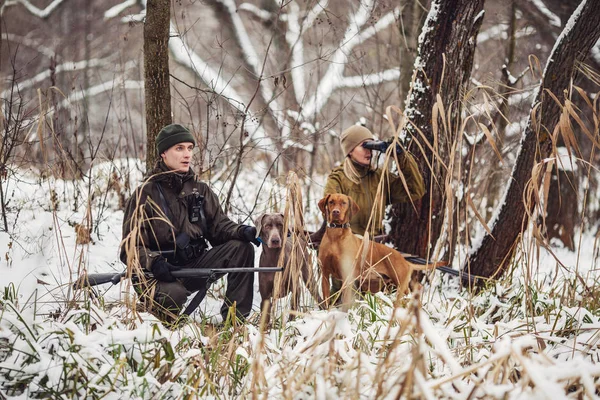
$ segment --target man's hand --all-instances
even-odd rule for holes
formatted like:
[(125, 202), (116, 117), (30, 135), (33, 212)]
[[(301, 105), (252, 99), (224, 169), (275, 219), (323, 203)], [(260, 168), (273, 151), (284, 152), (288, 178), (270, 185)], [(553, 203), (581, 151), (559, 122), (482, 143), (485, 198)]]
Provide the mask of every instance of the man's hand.
[(243, 227), (242, 225), (241, 232), (242, 240), (253, 243), (256, 247), (260, 246), (260, 242), (257, 238), (257, 231), (255, 227), (249, 226), (244, 225)]
[(176, 279), (172, 276), (171, 271), (176, 271), (182, 269), (179, 267), (171, 264), (167, 262), (164, 258), (160, 257), (155, 260), (152, 265), (151, 270), (155, 279), (159, 281), (166, 282), (174, 282)]

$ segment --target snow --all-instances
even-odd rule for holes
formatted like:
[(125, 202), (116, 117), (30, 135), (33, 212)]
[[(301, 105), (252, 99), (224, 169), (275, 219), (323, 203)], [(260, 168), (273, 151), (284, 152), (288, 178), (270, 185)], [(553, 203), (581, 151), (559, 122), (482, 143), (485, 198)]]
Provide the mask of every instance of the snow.
[(548, 9), (542, 0), (529, 0), (530, 2), (534, 4), (534, 5), (542, 14), (548, 18), (548, 22), (553, 26), (560, 28), (562, 25), (560, 18), (555, 14)]
[[(335, 89), (339, 88), (338, 82), (342, 80), (347, 61), (353, 49), (358, 45), (364, 42), (375, 34), (391, 25), (395, 20), (398, 10), (389, 13), (379, 19), (374, 26), (362, 29), (371, 15), (371, 11), (373, 4), (373, 0), (364, 0), (360, 2), (356, 11), (350, 13), (348, 18), (349, 22), (344, 37), (339, 45), (328, 60), (330, 64), (325, 74), (319, 83), (315, 94), (309, 97), (304, 106), (301, 114), (306, 118), (312, 117), (321, 110), (328, 100)], [(395, 76), (382, 76), (382, 78), (397, 79)], [(378, 83), (381, 81), (375, 79), (372, 83)]]
[[(397, 394), (407, 372), (413, 370), (415, 353), (427, 362), (414, 389), (433, 398), (475, 390), (480, 396), (517, 398), (562, 393), (567, 382), (578, 379), (591, 391), (600, 370), (587, 355), (599, 352), (593, 345), (600, 320), (593, 312), (553, 294), (577, 275), (590, 287), (599, 279), (593, 235), (582, 232), (578, 255), (560, 247), (551, 249), (566, 267), (558, 269), (553, 255), (541, 249), (539, 259), (530, 254), (529, 268), (516, 268), (512, 273), (512, 283), (500, 280), (493, 288), (475, 296), (464, 291), (448, 276), (432, 273), (418, 304), (408, 298), (399, 300), (402, 306), (396, 309), (394, 296), (378, 293), (360, 300), (346, 312), (334, 309), (326, 311), (309, 308), (307, 313), (290, 322), (285, 330), (274, 329), (263, 335), (255, 325), (247, 325), (246, 338), (231, 353), (253, 365), (237, 390), (248, 395), (253, 372), (260, 370), (266, 380), (261, 385), (274, 398), (286, 398), (288, 391), (349, 395), (358, 384), (362, 398), (373, 398), (379, 389), (389, 396)], [(141, 313), (138, 320), (126, 317), (131, 314), (123, 304), (125, 285), (101, 288), (106, 309), (94, 302), (68, 311), (62, 308), (70, 300), (82, 295), (70, 292), (70, 283), (84, 267), (91, 272), (122, 270), (117, 257), (123, 213), (117, 207), (118, 195), (108, 181), (115, 172), (120, 179), (130, 176), (132, 188), (142, 180), (143, 162), (135, 160), (118, 160), (97, 164), (83, 181), (65, 181), (53, 178), (41, 178), (32, 172), (21, 171), (7, 182), (12, 204), (19, 205), (20, 213), (9, 213), (10, 234), (0, 233), (0, 247), (5, 253), (0, 266), (0, 288), (15, 285), (16, 301), (3, 303), (3, 312), (0, 316), (0, 341), (8, 339), (13, 350), (4, 361), (0, 355), (0, 374), (21, 365), (9, 378), (35, 377), (29, 395), (48, 382), (59, 388), (69, 385), (62, 372), (72, 359), (89, 381), (88, 390), (78, 386), (79, 397), (91, 389), (125, 396), (158, 397), (186, 390), (186, 379), (213, 340), (193, 323), (172, 331), (163, 327), (152, 315)], [(284, 196), (285, 190), (269, 179), (262, 188), (255, 177), (265, 171), (251, 170), (241, 174), (242, 197), (236, 200), (234, 220), (249, 219), (247, 204), (257, 204), (256, 214), (269, 209), (273, 196)], [(104, 193), (107, 201), (92, 200), (93, 244), (77, 245), (74, 224), (86, 220), (85, 197), (74, 208), (74, 198), (76, 193)], [(167, 343), (175, 351), (170, 370), (181, 371), (180, 379), (160, 380), (160, 367), (146, 366), (148, 354), (159, 354)], [(496, 383), (489, 377), (494, 368), (509, 362), (522, 369), (534, 387), (508, 381)], [(193, 318), (217, 318), (221, 299), (213, 290)], [(534, 278), (537, 298), (532, 316), (522, 291)], [(309, 230), (319, 225), (319, 215), (307, 214)], [(226, 182), (212, 182), (217, 193), (226, 193)], [(144, 365), (148, 372), (141, 375), (126, 365)], [(22, 355), (34, 352), (39, 359), (29, 363)], [(260, 297), (256, 286), (254, 309), (258, 312)], [(558, 333), (579, 328), (577, 336)], [(90, 319), (96, 328), (87, 330), (84, 320)], [(190, 341), (203, 344), (198, 348), (189, 346)], [(232, 384), (223, 376), (219, 385)], [(110, 384), (116, 379), (124, 379), (121, 385)], [(535, 331), (530, 330), (530, 320), (535, 321)], [(91, 192), (81, 191), (91, 183)], [(293, 378), (306, 375), (306, 381)]]
[[(143, 162), (139, 160), (119, 159), (96, 164), (80, 182), (40, 176), (35, 170), (11, 170), (2, 182), (9, 197), (8, 232), (0, 232), (0, 398), (32, 398), (45, 387), (78, 398), (247, 398), (251, 397), (278, 398), (507, 398), (595, 397), (600, 375), (598, 337), (600, 322), (594, 301), (600, 263), (594, 230), (577, 232), (577, 252), (555, 245), (538, 248), (534, 233), (527, 230), (519, 245), (517, 262), (507, 278), (495, 282), (478, 294), (466, 292), (455, 279), (433, 271), (419, 296), (405, 297), (380, 293), (359, 298), (349, 310), (320, 310), (310, 302), (305, 313), (284, 326), (263, 332), (252, 322), (234, 332), (224, 348), (218, 345), (229, 332), (210, 333), (204, 326), (206, 318), (218, 323), (223, 281), (216, 285), (189, 324), (170, 331), (148, 313), (132, 314), (125, 301), (135, 301), (125, 284), (99, 288), (100, 300), (86, 297), (86, 291), (72, 292), (71, 283), (82, 272), (117, 272), (124, 269), (118, 258), (123, 213), (118, 204), (121, 192), (110, 183), (114, 173), (121, 183), (129, 178), (132, 188), (142, 181)], [(267, 211), (280, 211), (285, 204), (285, 189), (268, 175), (264, 163), (252, 162), (241, 172), (236, 186), (231, 216), (235, 221), (251, 223), (252, 215)], [(215, 70), (187, 45), (172, 26), (171, 50), (176, 61), (190, 68), (241, 112), (245, 111), (244, 97), (232, 86), (228, 77)], [(293, 52), (292, 74), (303, 74), (302, 35), (328, 3), (320, 0), (304, 19), (294, 2), (288, 3), (281, 19), (288, 21)], [(344, 38), (347, 52), (385, 24), (393, 14), (382, 17), (374, 27), (364, 28), (363, 8), (350, 14), (354, 22)], [(337, 85), (356, 86), (397, 79), (400, 71), (390, 70), (351, 77), (343, 77), (344, 69), (336, 69)], [(310, 134), (320, 131), (320, 124), (298, 111), (285, 109), (286, 117), (300, 122), (300, 129)], [(77, 244), (75, 225), (92, 222), (91, 244)], [(228, 191), (230, 182), (216, 174), (212, 186), (222, 199)], [(306, 216), (308, 230), (319, 226), (320, 215), (313, 204)], [(566, 169), (578, 167), (560, 147), (554, 157)], [(134, 3), (128, 0), (105, 12), (105, 18), (115, 18)], [(251, 136), (267, 148), (274, 146), (258, 126)], [(248, 48), (244, 50), (250, 63), (260, 72), (260, 58)], [(140, 82), (121, 80), (114, 83), (140, 91)], [(416, 95), (427, 90), (419, 80), (412, 89)], [(300, 103), (306, 94), (305, 81), (292, 79), (302, 89)], [(523, 130), (522, 120), (508, 127), (515, 133)], [(277, 316), (287, 309), (286, 299), (278, 302)], [(228, 366), (217, 372), (212, 356)], [(340, 86), (320, 87), (322, 97)], [(260, 298), (256, 285), (254, 309), (258, 313)], [(98, 91), (113, 90), (111, 84), (90, 89)], [(322, 186), (326, 177), (317, 175), (314, 184)], [(235, 2), (222, 0), (232, 14)], [(261, 15), (247, 4), (238, 8)], [(6, 1), (3, 7), (30, 2)], [(458, 247), (457, 259), (470, 250)], [(459, 186), (454, 192), (460, 199), (465, 189)], [(436, 16), (436, 1), (427, 21)], [(244, 36), (243, 26), (237, 26), (239, 35)], [(314, 97), (313, 112), (320, 107)], [(79, 101), (76, 93), (69, 101)], [(523, 101), (513, 95), (510, 101)]]
[(41, 9), (33, 5), (30, 1), (26, 0), (6, 0), (0, 9), (0, 15), (2, 15), (5, 8), (19, 4), (23, 5), (30, 13), (39, 18), (46, 18), (51, 15), (53, 11), (59, 7), (63, 2), (65, 0), (55, 0), (53, 1), (43, 9)]

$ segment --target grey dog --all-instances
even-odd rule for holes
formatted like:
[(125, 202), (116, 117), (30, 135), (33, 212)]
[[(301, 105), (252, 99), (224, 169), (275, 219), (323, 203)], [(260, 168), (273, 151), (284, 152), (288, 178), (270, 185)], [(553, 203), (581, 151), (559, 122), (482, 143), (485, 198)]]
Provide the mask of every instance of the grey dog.
[(309, 259), (306, 240), (299, 235), (295, 244), (290, 237), (285, 242), (285, 248), (282, 247), (284, 240), (284, 215), (280, 213), (267, 213), (258, 217), (255, 221), (259, 236), (262, 241), (262, 251), (258, 267), (276, 267), (281, 253), (284, 250), (283, 272), (276, 288), (276, 273), (259, 272), (259, 291), (261, 295), (261, 310), (265, 310), (265, 303), (274, 299), (284, 297), (291, 292), (292, 296), (291, 306), (293, 310), (298, 310), (300, 299), (300, 289), (297, 285), (299, 280), (298, 268), (293, 267), (299, 265), (302, 278), (312, 296), (318, 304), (322, 302), (314, 274), (308, 263)]

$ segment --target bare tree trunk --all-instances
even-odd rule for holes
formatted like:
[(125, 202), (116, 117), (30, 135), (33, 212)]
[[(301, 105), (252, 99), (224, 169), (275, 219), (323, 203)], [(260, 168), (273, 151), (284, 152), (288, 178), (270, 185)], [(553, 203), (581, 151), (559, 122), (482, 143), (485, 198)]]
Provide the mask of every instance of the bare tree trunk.
[(168, 48), (170, 21), (170, 0), (148, 0), (146, 16), (144, 27), (144, 58), (145, 80), (145, 104), (147, 139), (146, 169), (151, 171), (158, 156), (155, 146), (155, 138), (162, 127), (172, 122), (169, 71), (169, 57)]
[[(460, 125), (460, 110), (456, 105), (460, 99), (461, 93), (470, 78), (477, 35), (482, 22), (484, 0), (434, 0), (423, 28), (424, 34), (419, 45), (418, 56), (415, 64), (414, 77), (408, 97), (405, 114), (411, 120), (406, 131), (420, 142), (425, 152), (418, 151), (414, 145), (411, 149), (417, 159), (428, 191), (417, 206), (417, 213), (413, 211), (412, 205), (394, 205), (391, 224), (392, 239), (397, 249), (426, 257), (429, 250), (429, 243), (435, 243), (440, 233), (444, 217), (445, 202), (444, 189), (446, 170), (441, 167), (440, 161), (447, 165), (450, 155), (450, 148), (455, 141), (456, 129), (452, 128)], [(433, 108), (437, 94), (441, 96), (444, 108), (451, 116), (445, 118), (452, 123), (448, 130), (435, 137), (432, 125)], [(416, 129), (420, 130), (431, 145), (435, 148), (442, 160), (436, 160), (431, 150), (423, 143)], [(428, 162), (434, 167), (430, 170)]]
[(570, 170), (564, 170), (557, 165), (552, 169), (550, 185), (546, 208), (545, 229), (548, 240), (555, 238), (560, 240), (569, 250), (575, 251), (575, 226), (580, 226), (578, 207), (578, 184), (574, 172)]
[[(470, 256), (465, 267), (470, 269), (471, 273), (487, 277), (502, 275), (512, 257), (516, 241), (528, 221), (527, 208), (535, 207), (535, 199), (530, 199), (527, 206), (522, 199), (527, 183), (532, 177), (532, 168), (551, 153), (553, 139), (551, 135), (561, 115), (561, 106), (555, 102), (549, 94), (553, 93), (562, 101), (564, 92), (569, 89), (578, 64), (583, 60), (600, 36), (600, 27), (598, 23), (600, 12), (595, 1), (584, 0), (573, 14), (562, 33), (549, 57), (538, 93), (532, 107), (531, 115), (521, 141), (520, 151), (511, 175), (505, 196), (490, 234), (485, 235), (481, 244)], [(539, 185), (538, 181), (532, 185)]]
[(418, 0), (401, 0), (401, 14), (398, 22), (398, 26), (403, 47), (401, 54), (400, 67), (401, 74), (400, 79), (400, 88), (399, 95), (404, 108), (410, 88), (411, 73), (417, 53), (418, 39), (418, 35), (423, 22), (423, 7)]

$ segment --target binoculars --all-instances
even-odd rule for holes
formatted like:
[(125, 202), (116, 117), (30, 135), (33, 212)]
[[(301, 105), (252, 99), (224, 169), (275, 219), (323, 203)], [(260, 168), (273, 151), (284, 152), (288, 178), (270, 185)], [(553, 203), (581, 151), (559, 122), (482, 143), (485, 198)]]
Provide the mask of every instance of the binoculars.
[[(374, 150), (382, 152), (386, 152), (390, 144), (391, 143), (387, 141), (373, 140), (368, 140), (362, 143), (362, 147), (366, 148), (367, 149)], [(396, 152), (399, 154), (403, 152), (403, 151), (402, 147), (398, 144), (396, 144)]]

